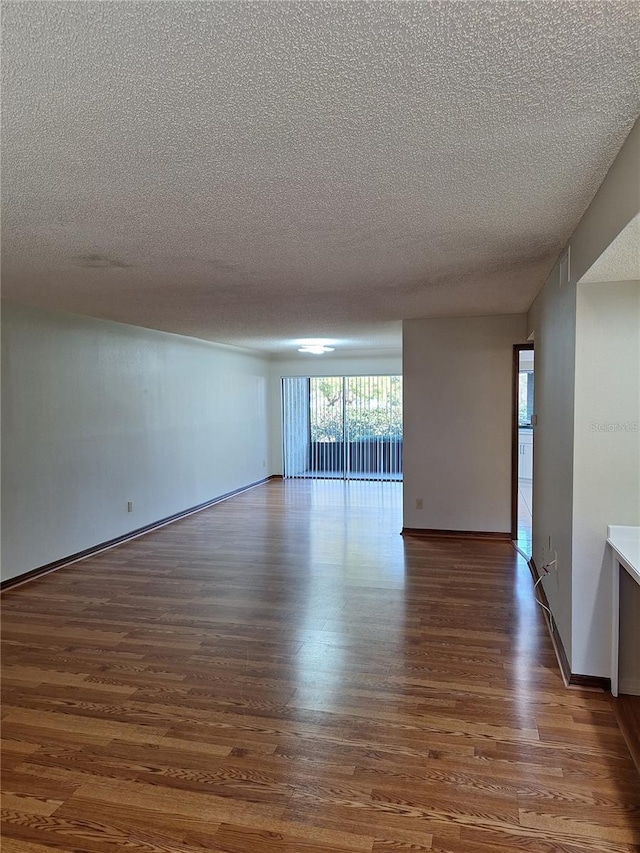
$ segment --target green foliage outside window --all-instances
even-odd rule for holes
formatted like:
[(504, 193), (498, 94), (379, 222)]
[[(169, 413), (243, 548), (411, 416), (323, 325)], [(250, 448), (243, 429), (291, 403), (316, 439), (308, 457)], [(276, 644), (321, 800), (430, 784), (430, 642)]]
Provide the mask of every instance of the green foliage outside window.
[(310, 418), (311, 440), (318, 442), (343, 442), (343, 431), (346, 426), (347, 441), (371, 439), (402, 439), (402, 376), (373, 376), (366, 377), (332, 377), (310, 378)]

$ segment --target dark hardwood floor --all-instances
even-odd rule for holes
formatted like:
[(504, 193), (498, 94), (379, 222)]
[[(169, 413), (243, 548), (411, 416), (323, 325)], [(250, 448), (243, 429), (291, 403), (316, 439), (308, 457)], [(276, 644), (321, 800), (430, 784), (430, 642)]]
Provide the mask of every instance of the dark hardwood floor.
[(132, 542), (3, 594), (3, 852), (96, 851), (267, 853), (428, 850), (452, 853), (629, 853), (640, 849), (640, 782), (606, 694), (564, 687), (542, 616), (535, 604), (528, 567), (508, 543), (401, 538), (400, 484), (275, 481)]

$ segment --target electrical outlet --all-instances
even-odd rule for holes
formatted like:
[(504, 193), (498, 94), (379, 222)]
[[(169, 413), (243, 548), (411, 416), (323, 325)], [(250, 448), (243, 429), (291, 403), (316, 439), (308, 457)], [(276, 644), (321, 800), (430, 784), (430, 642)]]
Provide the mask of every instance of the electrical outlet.
[(262, 467), (265, 468), (266, 466), (266, 460), (263, 460)]
[(129, 513), (133, 512), (133, 501), (128, 501), (127, 504), (127, 512)]
[(421, 498), (417, 498), (415, 502), (415, 506), (416, 510), (422, 510), (423, 508), (423, 499)]

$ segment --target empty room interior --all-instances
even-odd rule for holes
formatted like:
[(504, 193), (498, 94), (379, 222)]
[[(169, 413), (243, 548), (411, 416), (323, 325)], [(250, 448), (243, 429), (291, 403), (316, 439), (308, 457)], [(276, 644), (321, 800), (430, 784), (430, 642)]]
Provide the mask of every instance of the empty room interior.
[(32, 2), (2, 3), (2, 843), (5, 853), (145, 851), (149, 853), (384, 853), (405, 850), (445, 853), (631, 853), (640, 847), (640, 6), (635, 0), (380, 2), (216, 2)]

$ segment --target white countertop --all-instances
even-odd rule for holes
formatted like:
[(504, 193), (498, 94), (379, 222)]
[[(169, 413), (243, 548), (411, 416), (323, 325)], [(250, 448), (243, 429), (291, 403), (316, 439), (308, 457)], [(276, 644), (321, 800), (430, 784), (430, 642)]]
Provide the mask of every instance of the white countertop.
[(607, 541), (615, 552), (621, 564), (634, 579), (640, 585), (640, 526), (630, 526), (610, 525), (607, 529)]

